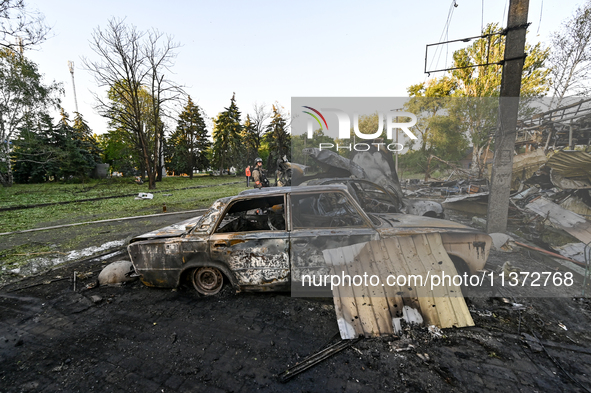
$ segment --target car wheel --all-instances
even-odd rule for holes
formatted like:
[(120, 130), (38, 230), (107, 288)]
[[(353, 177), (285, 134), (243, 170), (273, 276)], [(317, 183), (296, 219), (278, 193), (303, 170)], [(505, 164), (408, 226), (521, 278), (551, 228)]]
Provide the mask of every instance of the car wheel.
[(221, 289), (223, 285), (223, 276), (221, 272), (216, 268), (212, 267), (201, 267), (194, 270), (192, 274), (192, 281), (195, 288), (200, 294), (207, 295), (213, 295), (218, 293)]

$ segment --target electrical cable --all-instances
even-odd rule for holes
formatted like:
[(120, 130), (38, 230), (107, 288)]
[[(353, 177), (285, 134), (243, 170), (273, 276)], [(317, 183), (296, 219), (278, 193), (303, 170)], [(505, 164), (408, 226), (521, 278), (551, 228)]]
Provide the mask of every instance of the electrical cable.
[[(448, 40), (448, 35), (449, 29), (453, 15), (454, 10), (457, 6), (456, 0), (452, 0), (450, 6), (444, 27), (442, 32), (440, 38), (439, 42), (442, 42)], [(438, 65), (442, 54), (443, 49), (437, 48), (429, 66), (429, 68), (432, 68), (436, 57), (437, 57), (437, 61), (436, 65)], [(448, 49), (448, 45), (446, 45), (446, 63), (447, 65)], [(425, 78), (425, 82), (429, 76), (428, 74)], [(438, 56), (436, 52), (440, 51)]]
[(538, 27), (537, 32), (536, 34), (539, 35), (539, 31), (540, 31), (542, 17), (543, 9), (543, 0), (541, 2), (540, 15)]

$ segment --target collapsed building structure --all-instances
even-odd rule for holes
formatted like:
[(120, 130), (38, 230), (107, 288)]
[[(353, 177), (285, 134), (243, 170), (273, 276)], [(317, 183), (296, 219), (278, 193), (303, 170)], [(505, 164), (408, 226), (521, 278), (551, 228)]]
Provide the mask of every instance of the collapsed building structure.
[[(510, 210), (510, 220), (521, 235), (549, 250), (553, 250), (585, 267), (585, 276), (590, 276), (589, 261), (591, 257), (591, 210), (591, 99), (585, 99), (520, 120), (517, 125), (516, 147), (513, 159), (512, 190)], [(460, 175), (455, 180), (424, 182), (407, 185), (406, 195), (440, 195), (445, 197), (444, 207), (475, 214), (487, 214), (488, 179), (475, 179)]]

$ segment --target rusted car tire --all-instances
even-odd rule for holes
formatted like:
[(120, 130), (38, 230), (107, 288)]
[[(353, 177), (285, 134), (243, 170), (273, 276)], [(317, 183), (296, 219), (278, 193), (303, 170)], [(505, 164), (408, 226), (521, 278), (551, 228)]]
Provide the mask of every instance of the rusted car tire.
[(192, 281), (195, 288), (200, 294), (207, 295), (214, 295), (218, 293), (221, 289), (223, 285), (223, 275), (217, 268), (213, 267), (201, 267), (195, 269), (192, 273)]

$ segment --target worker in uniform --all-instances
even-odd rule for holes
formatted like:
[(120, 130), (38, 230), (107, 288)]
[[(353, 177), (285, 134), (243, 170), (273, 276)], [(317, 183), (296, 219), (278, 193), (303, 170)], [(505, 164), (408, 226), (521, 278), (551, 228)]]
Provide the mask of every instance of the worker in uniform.
[(264, 173), (262, 166), (262, 159), (258, 157), (255, 160), (255, 166), (253, 170), (251, 171), (254, 182), (254, 188), (258, 188), (269, 187), (269, 182)]
[(245, 170), (246, 180), (246, 185), (248, 188), (250, 184), (251, 170), (250, 166), (247, 166)]
[(275, 186), (283, 187), (291, 185), (291, 166), (285, 155), (283, 158), (279, 158), (277, 161), (276, 181)]

